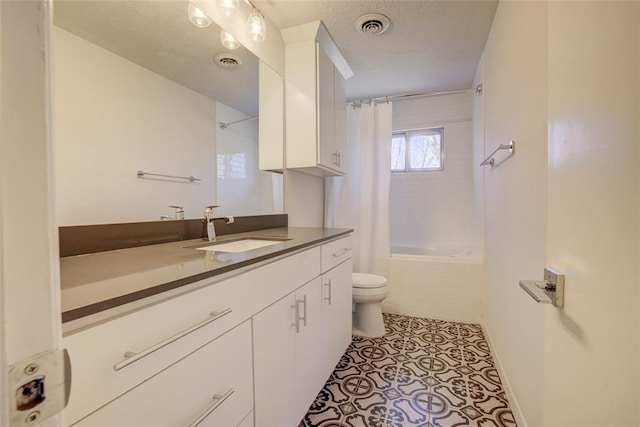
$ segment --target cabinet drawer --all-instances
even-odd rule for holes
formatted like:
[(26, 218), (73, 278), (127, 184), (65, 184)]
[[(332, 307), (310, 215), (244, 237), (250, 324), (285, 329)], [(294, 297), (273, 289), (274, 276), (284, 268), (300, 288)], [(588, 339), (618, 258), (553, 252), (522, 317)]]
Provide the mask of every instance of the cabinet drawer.
[[(219, 282), (208, 285), (203, 281), (202, 286), (195, 290), (64, 337), (64, 345), (69, 351), (73, 373), (73, 380), (69, 403), (65, 412), (67, 422), (73, 423), (129, 390), (247, 319), (273, 302), (319, 274), (320, 248), (314, 248)], [(131, 358), (124, 358), (127, 352), (147, 355), (124, 367), (121, 362), (128, 363)], [(211, 313), (226, 313), (214, 321)]]
[(322, 245), (322, 255), (321, 270), (323, 273), (331, 269), (346, 260), (352, 257), (352, 236), (350, 235), (335, 241)]
[(251, 328), (250, 321), (246, 321), (178, 362), (77, 423), (76, 426), (96, 427), (189, 426), (197, 420), (201, 420), (199, 426), (238, 426), (252, 410), (253, 405), (252, 390), (252, 365)]

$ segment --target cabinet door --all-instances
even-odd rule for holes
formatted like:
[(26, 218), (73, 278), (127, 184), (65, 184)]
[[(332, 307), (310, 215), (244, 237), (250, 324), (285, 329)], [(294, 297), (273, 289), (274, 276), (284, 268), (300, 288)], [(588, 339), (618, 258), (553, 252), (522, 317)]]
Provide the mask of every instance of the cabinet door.
[[(208, 344), (80, 421), (76, 426), (97, 427), (133, 427), (148, 426), (161, 427), (186, 426), (200, 418), (200, 426), (234, 426), (239, 424), (252, 409), (251, 330), (250, 321), (247, 321)], [(102, 385), (98, 383), (94, 385), (98, 390)]]
[(331, 270), (322, 275), (322, 334), (323, 366), (322, 370), (328, 379), (335, 367), (351, 342), (352, 320), (352, 260), (348, 259)]
[(345, 166), (348, 165), (346, 156), (348, 155), (347, 144), (347, 109), (345, 83), (341, 73), (334, 66), (334, 113), (335, 117), (334, 124), (334, 145), (335, 149), (338, 153), (337, 163), (338, 163), (337, 167), (342, 173), (347, 172)]
[(255, 422), (256, 426), (265, 427), (285, 427), (297, 425), (294, 394), (295, 386), (294, 376), (295, 372), (295, 341), (296, 337), (295, 316), (296, 296), (293, 292), (253, 317), (254, 370)]
[(322, 388), (326, 380), (324, 373), (321, 368), (322, 360), (321, 336), (322, 332), (321, 301), (321, 279), (318, 277), (296, 291), (296, 302), (298, 306), (298, 328), (295, 338), (295, 350), (296, 354), (295, 369), (296, 424), (301, 420), (314, 400), (317, 394)]
[(338, 169), (338, 154), (335, 138), (335, 104), (334, 81), (334, 65), (322, 48), (316, 45), (317, 53), (318, 69), (317, 82), (318, 112), (318, 163), (323, 166), (334, 169)]

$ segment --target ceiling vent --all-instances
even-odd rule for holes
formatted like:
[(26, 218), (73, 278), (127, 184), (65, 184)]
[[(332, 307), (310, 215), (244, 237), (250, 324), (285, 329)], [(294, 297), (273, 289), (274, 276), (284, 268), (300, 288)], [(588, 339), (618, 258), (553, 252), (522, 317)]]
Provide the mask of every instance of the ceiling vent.
[(390, 20), (385, 15), (379, 14), (368, 14), (361, 17), (357, 20), (355, 25), (357, 30), (363, 34), (372, 35), (379, 35), (383, 33), (389, 29), (390, 25)]
[(242, 65), (242, 61), (236, 56), (232, 54), (228, 53), (222, 53), (214, 56), (214, 61), (219, 67), (230, 70), (237, 69)]

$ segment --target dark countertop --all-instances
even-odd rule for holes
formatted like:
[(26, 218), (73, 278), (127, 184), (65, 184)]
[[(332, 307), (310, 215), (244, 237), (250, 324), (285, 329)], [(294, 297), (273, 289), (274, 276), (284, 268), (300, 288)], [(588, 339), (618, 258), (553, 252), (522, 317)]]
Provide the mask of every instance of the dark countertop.
[(343, 229), (282, 227), (227, 235), (218, 238), (217, 243), (249, 237), (290, 239), (277, 244), (240, 253), (230, 253), (199, 250), (195, 248), (215, 243), (197, 239), (60, 258), (62, 321), (67, 322), (104, 311), (208, 278), (216, 276), (346, 235), (354, 230)]

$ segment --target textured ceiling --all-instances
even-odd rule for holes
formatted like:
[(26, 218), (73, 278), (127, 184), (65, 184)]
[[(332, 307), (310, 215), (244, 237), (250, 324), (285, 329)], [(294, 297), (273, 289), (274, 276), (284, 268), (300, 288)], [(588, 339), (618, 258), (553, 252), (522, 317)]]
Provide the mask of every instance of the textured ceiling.
[[(254, 2), (277, 27), (284, 28), (317, 20), (322, 20), (355, 73), (346, 83), (347, 96), (349, 100), (373, 97), (470, 88), (497, 6), (497, 0), (397, 0), (391, 1), (369, 0), (255, 0)], [(54, 23), (61, 27), (182, 85), (251, 115), (257, 115), (257, 59), (243, 47), (234, 52), (244, 63), (242, 68), (234, 71), (224, 70), (213, 64), (212, 56), (225, 50), (219, 42), (219, 28), (215, 24), (205, 29), (195, 28), (186, 18), (186, 0), (54, 0)], [(368, 13), (382, 13), (391, 19), (391, 29), (377, 36), (360, 34), (355, 27), (356, 18)]]
[(215, 23), (206, 28), (195, 28), (187, 18), (187, 1), (159, 0), (110, 0), (106, 1), (88, 0), (54, 0), (54, 24), (91, 42), (197, 92), (228, 105), (242, 112), (254, 116), (258, 114), (258, 59), (243, 47), (232, 52), (244, 63), (239, 69), (229, 70), (218, 67), (212, 59), (215, 55), (226, 51), (219, 41), (220, 29)]
[[(277, 27), (284, 28), (316, 20), (322, 20), (356, 75), (346, 82), (347, 96), (349, 100), (372, 97), (432, 91), (471, 89), (476, 69), (488, 35), (498, 1), (480, 0), (406, 0), (384, 1), (372, 0), (322, 1), (300, 0), (255, 0), (256, 4)], [(392, 20), (389, 31), (377, 36), (365, 35), (355, 30), (355, 22), (360, 16), (371, 13), (382, 13)]]

